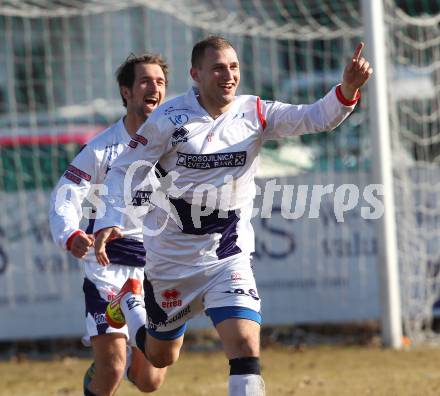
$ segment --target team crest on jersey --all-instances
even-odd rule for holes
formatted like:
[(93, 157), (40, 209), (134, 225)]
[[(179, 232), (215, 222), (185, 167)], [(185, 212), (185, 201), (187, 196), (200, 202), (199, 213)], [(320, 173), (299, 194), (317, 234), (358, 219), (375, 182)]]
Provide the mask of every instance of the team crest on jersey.
[(242, 151), (240, 152), (214, 153), (212, 154), (190, 154), (178, 152), (178, 158), (176, 164), (178, 166), (182, 166), (187, 168), (196, 169), (208, 169), (226, 167), (240, 167), (245, 165), (246, 161), (246, 151)]
[(179, 115), (175, 115), (168, 117), (168, 118), (173, 125), (176, 126), (184, 124), (188, 122), (189, 118), (187, 114), (177, 114)]
[(180, 143), (184, 143), (188, 141), (188, 137), (189, 131), (183, 126), (177, 129), (176, 129), (172, 135), (172, 145), (173, 147)]

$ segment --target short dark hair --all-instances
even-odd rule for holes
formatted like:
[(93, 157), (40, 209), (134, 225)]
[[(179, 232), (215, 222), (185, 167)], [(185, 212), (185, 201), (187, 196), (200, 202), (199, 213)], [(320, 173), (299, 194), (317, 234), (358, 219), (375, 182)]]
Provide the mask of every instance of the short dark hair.
[(192, 67), (200, 67), (206, 48), (212, 48), (217, 50), (227, 48), (233, 48), (232, 44), (224, 38), (220, 36), (210, 36), (195, 44), (192, 51), (191, 60)]
[[(147, 53), (138, 55), (131, 53), (124, 62), (118, 68), (115, 74), (118, 83), (120, 88), (123, 86), (127, 87), (131, 89), (133, 85), (135, 78), (135, 66), (138, 64), (155, 64), (161, 67), (165, 77), (165, 82), (168, 86), (168, 66), (162, 56), (158, 54), (153, 54)], [(124, 107), (126, 107), (127, 103), (125, 99), (121, 94), (122, 99)]]

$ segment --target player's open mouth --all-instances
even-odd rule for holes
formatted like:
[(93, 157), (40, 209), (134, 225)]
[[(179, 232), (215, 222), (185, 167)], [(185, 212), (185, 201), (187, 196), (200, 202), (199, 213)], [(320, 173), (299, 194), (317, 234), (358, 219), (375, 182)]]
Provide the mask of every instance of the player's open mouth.
[(235, 84), (221, 84), (220, 87), (225, 90), (229, 90), (233, 89), (234, 85)]
[(156, 98), (145, 98), (144, 100), (144, 104), (150, 106), (154, 107), (155, 106), (158, 104), (159, 100)]

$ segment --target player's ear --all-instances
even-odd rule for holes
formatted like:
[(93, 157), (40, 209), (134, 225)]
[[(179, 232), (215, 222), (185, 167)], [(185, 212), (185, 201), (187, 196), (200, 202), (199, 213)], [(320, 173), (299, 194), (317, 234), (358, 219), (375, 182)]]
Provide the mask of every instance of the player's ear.
[(130, 90), (129, 88), (125, 86), (121, 86), (120, 89), (120, 93), (122, 97), (126, 100), (130, 97)]
[(197, 68), (193, 67), (191, 67), (190, 72), (190, 74), (193, 80), (197, 82), (199, 82), (199, 79), (198, 72)]

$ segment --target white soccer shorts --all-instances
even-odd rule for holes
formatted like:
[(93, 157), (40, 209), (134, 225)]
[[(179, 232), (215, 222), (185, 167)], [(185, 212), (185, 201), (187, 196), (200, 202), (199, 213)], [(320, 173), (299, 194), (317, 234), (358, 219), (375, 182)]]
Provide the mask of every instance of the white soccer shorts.
[(144, 268), (112, 264), (105, 266), (99, 264), (91, 258), (88, 257), (84, 262), (84, 271), (85, 275), (84, 279), (83, 288), (85, 298), (86, 318), (86, 333), (82, 339), (83, 345), (90, 346), (90, 338), (98, 335), (110, 333), (121, 333), (125, 335), (128, 341), (128, 331), (127, 326), (117, 329), (109, 326), (105, 318), (105, 311), (108, 303), (118, 292), (128, 278), (133, 278), (143, 282), (144, 276)]
[(209, 315), (215, 325), (224, 319), (233, 317), (250, 319), (260, 323), (261, 319), (260, 314), (261, 303), (258, 293), (249, 257), (241, 254), (211, 265), (195, 266), (186, 266), (162, 263), (149, 268), (144, 280), (145, 303), (148, 320), (148, 332), (153, 336), (160, 339), (174, 339), (183, 334), (187, 320), (203, 311)]

